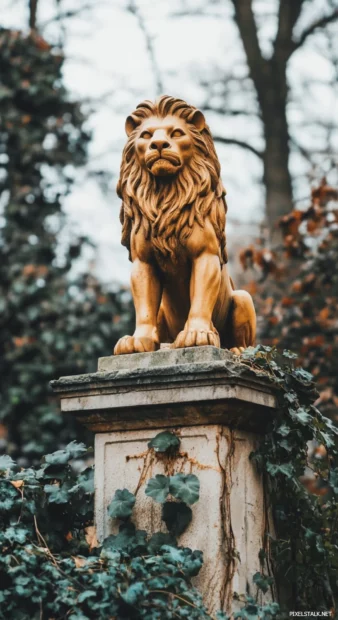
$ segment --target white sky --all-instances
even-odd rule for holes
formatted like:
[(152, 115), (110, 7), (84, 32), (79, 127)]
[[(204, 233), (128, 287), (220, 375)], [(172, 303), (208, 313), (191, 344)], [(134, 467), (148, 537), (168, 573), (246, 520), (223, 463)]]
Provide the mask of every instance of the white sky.
[[(73, 96), (90, 100), (93, 111), (88, 124), (93, 131), (88, 170), (103, 168), (111, 173), (111, 190), (107, 196), (103, 194), (96, 181), (89, 177), (87, 169), (80, 173), (75, 187), (64, 205), (73, 229), (89, 236), (97, 245), (95, 260), (97, 272), (103, 280), (127, 282), (130, 268), (126, 249), (120, 246), (119, 201), (113, 189), (116, 184), (121, 154), (125, 139), (124, 118), (143, 98), (155, 98), (156, 87), (144, 36), (135, 16), (125, 10), (126, 0), (61, 0), (61, 12), (90, 4), (95, 7), (76, 17), (62, 20), (66, 59), (64, 75), (66, 85)], [(202, 106), (207, 94), (200, 81), (222, 75), (230, 77), (243, 75), (243, 53), (236, 28), (231, 18), (231, 0), (214, 1), (207, 5), (205, 1), (185, 0), (138, 0), (137, 5), (151, 33), (165, 93), (182, 97), (194, 105)], [(293, 133), (301, 139), (303, 147), (310, 148), (326, 138), (321, 127), (304, 127), (304, 119), (333, 120), (338, 108), (333, 89), (324, 83), (335, 79), (333, 64), (327, 58), (326, 39), (319, 33), (293, 56), (289, 69), (289, 79), (294, 95), (288, 111)], [(228, 237), (253, 230), (252, 222), (259, 222), (263, 215), (264, 195), (261, 180), (262, 169), (259, 160), (252, 154), (237, 147), (216, 145), (222, 167), (222, 178), (228, 193), (229, 214)], [(250, 90), (238, 88), (229, 82), (230, 93), (228, 105), (243, 108), (252, 115), (228, 117), (207, 113), (207, 119), (214, 134), (246, 140), (259, 149), (264, 148), (260, 124), (255, 115), (255, 100)], [(254, 4), (263, 53), (269, 56), (276, 27), (276, 0), (255, 0)], [(5, 27), (26, 29), (28, 0), (0, 0), (0, 24)], [(307, 168), (303, 159), (295, 152), (290, 163), (295, 180), (295, 198), (304, 198), (308, 192)], [(311, 0), (306, 5), (298, 27), (299, 31), (327, 11), (331, 0)], [(55, 15), (56, 0), (39, 0), (39, 22), (42, 26)], [(43, 29), (45, 38), (52, 40), (60, 36), (60, 26), (54, 22)], [(186, 7), (205, 10), (206, 16), (175, 16)], [(306, 83), (310, 80), (317, 82), (311, 87)], [(334, 138), (338, 142), (336, 130)]]

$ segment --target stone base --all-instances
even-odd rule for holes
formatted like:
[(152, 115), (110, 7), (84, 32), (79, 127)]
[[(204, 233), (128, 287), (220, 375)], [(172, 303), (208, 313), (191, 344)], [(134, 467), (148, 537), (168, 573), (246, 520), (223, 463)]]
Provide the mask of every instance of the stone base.
[(95, 511), (98, 540), (102, 540), (110, 534), (118, 532), (116, 524), (108, 515), (107, 508), (116, 490), (126, 488), (137, 496), (133, 513), (135, 526), (150, 533), (167, 530), (161, 518), (161, 506), (145, 495), (145, 487), (148, 480), (157, 474), (172, 475), (179, 472), (196, 474), (200, 481), (200, 500), (192, 506), (193, 520), (184, 534), (179, 537), (178, 544), (203, 551), (204, 563), (199, 575), (193, 581), (199, 589), (210, 612), (233, 609), (233, 594), (256, 593), (257, 588), (253, 586), (252, 577), (260, 568), (258, 553), (263, 546), (263, 538), (266, 526), (264, 493), (262, 482), (249, 458), (257, 443), (255, 435), (241, 431), (232, 431), (225, 426), (212, 425), (193, 427), (181, 427), (178, 432), (181, 442), (179, 455), (172, 458), (157, 454), (147, 447), (148, 442), (157, 434), (156, 430), (118, 432), (97, 434), (95, 442)]
[[(258, 554), (262, 547), (268, 521), (262, 480), (248, 457), (255, 448), (258, 437), (275, 411), (276, 399), (265, 373), (257, 373), (230, 353), (215, 347), (197, 347), (180, 350), (162, 350), (152, 353), (127, 355), (100, 359), (98, 373), (62, 378), (52, 383), (53, 390), (60, 394), (62, 410), (73, 415), (95, 432), (95, 515), (99, 541), (113, 532), (116, 526), (108, 516), (107, 508), (116, 490), (125, 488), (137, 495), (133, 519), (137, 527), (151, 533), (166, 529), (161, 519), (161, 506), (145, 495), (146, 480), (157, 474), (195, 473), (200, 481), (200, 500), (192, 506), (193, 518), (187, 530), (179, 539), (179, 544), (204, 551), (204, 566), (195, 581), (211, 614), (220, 609), (227, 611), (234, 609), (233, 594), (258, 593), (252, 582), (253, 575), (260, 570)], [(173, 457), (157, 455), (146, 445), (158, 432), (165, 429), (172, 430), (181, 437), (180, 452)]]

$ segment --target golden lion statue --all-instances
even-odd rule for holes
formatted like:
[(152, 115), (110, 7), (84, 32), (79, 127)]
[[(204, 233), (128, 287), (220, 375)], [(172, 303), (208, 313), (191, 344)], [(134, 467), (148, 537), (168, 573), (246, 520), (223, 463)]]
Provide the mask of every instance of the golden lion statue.
[(225, 231), (226, 204), (224, 187), (220, 178), (220, 167), (210, 130), (201, 111), (182, 100), (163, 95), (156, 102), (144, 101), (126, 120), (127, 143), (123, 151), (120, 175), (117, 191), (122, 200), (120, 217), (122, 225), (122, 244), (128, 247), (132, 264), (131, 288), (136, 312), (136, 328), (133, 336), (123, 336), (116, 345), (114, 354), (154, 351), (159, 348), (161, 343), (170, 343), (173, 348), (211, 345), (229, 348), (237, 354), (255, 342), (256, 316), (251, 296), (245, 291), (235, 290), (228, 273)]

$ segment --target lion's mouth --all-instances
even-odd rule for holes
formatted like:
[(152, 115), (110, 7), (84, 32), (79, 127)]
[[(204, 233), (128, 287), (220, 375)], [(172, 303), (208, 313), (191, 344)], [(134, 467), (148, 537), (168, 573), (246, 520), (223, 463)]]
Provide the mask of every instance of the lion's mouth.
[(162, 154), (158, 154), (150, 155), (147, 159), (147, 166), (150, 170), (154, 165), (155, 163), (160, 164), (161, 162), (166, 163), (170, 163), (175, 166), (177, 167), (181, 166), (181, 161), (179, 157), (178, 156), (171, 153), (166, 153), (165, 156)]

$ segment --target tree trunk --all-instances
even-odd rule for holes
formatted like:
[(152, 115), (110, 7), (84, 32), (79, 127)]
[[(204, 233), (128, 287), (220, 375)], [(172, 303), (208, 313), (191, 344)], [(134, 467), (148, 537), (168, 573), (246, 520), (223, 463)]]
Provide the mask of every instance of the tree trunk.
[(38, 0), (28, 0), (29, 14), (29, 26), (31, 30), (35, 30), (36, 29), (37, 15), (37, 8)]
[(265, 100), (261, 106), (264, 129), (265, 145), (263, 160), (264, 172), (263, 177), (266, 190), (266, 219), (272, 238), (278, 237), (278, 219), (291, 211), (293, 207), (293, 200), (292, 183), (289, 168), (289, 135), (286, 115), (287, 97), (286, 88), (284, 93), (280, 92), (283, 79), (278, 75), (279, 86), (271, 84), (273, 78), (272, 74), (266, 85)]
[(280, 237), (278, 226), (278, 219), (293, 209), (292, 183), (289, 168), (289, 133), (286, 113), (287, 105), (288, 87), (286, 74), (288, 61), (294, 47), (292, 36), (294, 26), (299, 16), (304, 0), (279, 0), (278, 25), (277, 32), (274, 42), (273, 54), (269, 60), (263, 57), (259, 44), (258, 33), (253, 10), (253, 0), (232, 0), (235, 13), (235, 18), (242, 41), (247, 60), (250, 75), (254, 85), (259, 103), (265, 138), (265, 150), (263, 158), (264, 170), (264, 182), (266, 190), (266, 222), (271, 233), (272, 240), (277, 242)]

